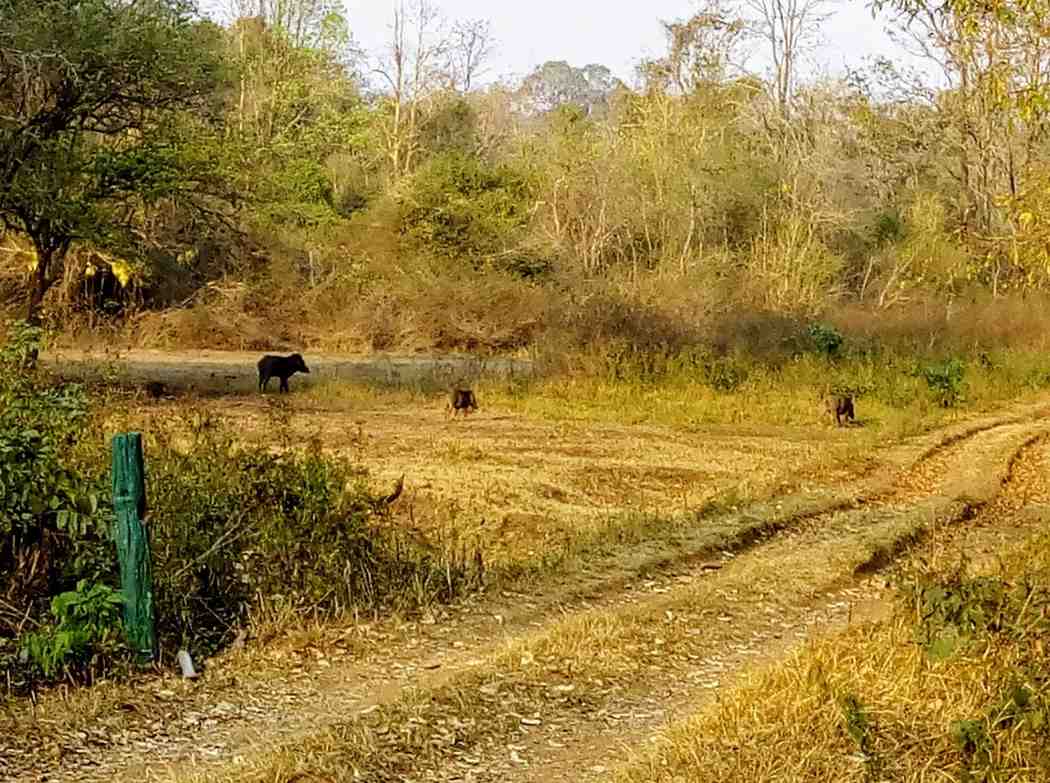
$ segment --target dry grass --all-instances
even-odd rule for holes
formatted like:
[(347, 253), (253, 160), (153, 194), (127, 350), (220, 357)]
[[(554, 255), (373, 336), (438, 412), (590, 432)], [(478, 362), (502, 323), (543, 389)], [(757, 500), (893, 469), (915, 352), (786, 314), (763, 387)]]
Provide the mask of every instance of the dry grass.
[[(1022, 427), (1006, 438), (992, 437), (993, 449), (976, 441), (928, 476), (927, 500), (916, 501), (907, 487), (895, 503), (824, 515), (732, 560), (720, 571), (702, 578), (684, 576), (678, 584), (631, 600), (618, 600), (553, 621), (434, 687), (409, 693), (354, 720), (340, 720), (274, 750), (260, 752), (214, 772), (176, 776), (179, 781), (266, 781), (371, 779), (392, 782), (410, 774), (419, 779), (446, 779), (470, 761), (521, 739), (521, 719), (571, 727), (586, 736), (597, 716), (626, 699), (670, 686), (693, 695), (710, 686), (693, 678), (719, 678), (701, 663), (747, 645), (747, 640), (804, 622), (811, 610), (853, 574), (928, 528), (945, 519), (957, 520), (965, 504), (939, 496), (938, 488), (950, 488), (959, 465), (974, 466), (996, 487)], [(853, 770), (843, 773), (843, 755), (853, 752), (840, 725), (844, 703), (863, 729), (868, 701), (851, 702), (848, 690), (822, 702), (816, 696), (859, 672), (881, 672), (891, 699), (897, 682), (913, 676), (916, 658), (910, 644), (893, 656), (852, 654), (859, 637), (854, 634), (820, 665), (835, 668), (827, 675), (822, 668), (783, 676), (775, 685), (763, 680), (740, 697), (728, 696), (735, 713), (717, 712), (675, 729), (669, 746), (629, 771), (632, 780), (705, 780), (852, 779)], [(798, 766), (787, 766), (779, 760), (789, 749), (797, 751)], [(824, 759), (824, 746), (805, 752), (826, 736), (831, 749)], [(736, 717), (740, 730), (727, 730), (720, 722)], [(869, 635), (864, 641), (880, 645), (882, 637)], [(948, 703), (949, 690), (941, 687), (941, 703)], [(859, 762), (860, 780), (871, 771)]]
[[(634, 688), (644, 691), (655, 680), (681, 680), (699, 660), (738, 644), (759, 624), (791, 623), (842, 577), (931, 522), (945, 508), (911, 501), (910, 494), (899, 508), (829, 515), (731, 561), (721, 572), (699, 579), (693, 578), (637, 600), (612, 600), (596, 609), (549, 622), (541, 631), (480, 657), (473, 670), (454, 672), (442, 686), (406, 695), (354, 722), (341, 713), (338, 725), (323, 728), (335, 715), (320, 716), (305, 739), (267, 752), (209, 778), (220, 780), (350, 780), (356, 769), (377, 780), (398, 780), (421, 764), (444, 765), (457, 754), (504, 742), (520, 729), (519, 717), (537, 715), (569, 725), (590, 720), (595, 707)], [(664, 516), (630, 514), (626, 504), (650, 491), (647, 481), (670, 483), (680, 478), (678, 463), (731, 461), (725, 474), (734, 492), (737, 480), (728, 478), (755, 465), (758, 457), (771, 460), (771, 482), (790, 459), (802, 470), (813, 448), (818, 452), (814, 470), (828, 469), (828, 444), (851, 450), (868, 443), (854, 440), (863, 431), (823, 428), (797, 440), (776, 438), (777, 428), (740, 437), (709, 429), (684, 433), (673, 428), (549, 420), (486, 411), (466, 421), (448, 422), (431, 395), (406, 390), (390, 393), (354, 386), (353, 395), (296, 395), (271, 409), (271, 400), (227, 398), (185, 403), (144, 404), (114, 413), (111, 426), (122, 429), (146, 426), (156, 417), (190, 417), (210, 407), (225, 414), (245, 439), (275, 449), (284, 441), (320, 435), (333, 449), (352, 449), (368, 465), (385, 465), (377, 481), (393, 475), (412, 460), (420, 471), (434, 470), (428, 487), (409, 497), (392, 524), (413, 525), (441, 540), (441, 529), (425, 530), (421, 509), (433, 504), (441, 485), (480, 469), (498, 474), (514, 456), (510, 444), (545, 449), (549, 443), (582, 451), (556, 454), (558, 462), (541, 475), (525, 459), (511, 472), (560, 488), (576, 457), (589, 464), (648, 465), (648, 473), (629, 476), (613, 497), (621, 512), (617, 524), (592, 525), (571, 510), (563, 518), (510, 520), (505, 526), (476, 526), (490, 555), (508, 567), (535, 562), (560, 546), (556, 531), (565, 530), (569, 549), (593, 535), (591, 544), (658, 539), (677, 529), (708, 535), (705, 547), (717, 547), (756, 519), (705, 517), (687, 514)], [(508, 502), (495, 496), (476, 500), (494, 511)], [(939, 483), (950, 471), (935, 470), (925, 480)], [(457, 536), (465, 528), (453, 519)], [(547, 498), (562, 505), (573, 499)], [(991, 457), (985, 443), (980, 455)], [(828, 474), (813, 483), (827, 484)]]
[[(1009, 587), (1033, 590), (1023, 604), (999, 618), (1002, 627), (992, 632), (977, 630), (974, 640), (945, 659), (933, 658), (916, 642), (917, 604), (903, 599), (891, 621), (858, 626), (843, 635), (814, 644), (791, 659), (751, 678), (749, 684), (666, 732), (658, 750), (639, 759), (617, 775), (620, 783), (780, 780), (805, 781), (915, 781), (940, 780), (1037, 781), (1050, 777), (1050, 754), (1046, 731), (1050, 714), (1050, 625), (1050, 540), (1044, 532), (1022, 534), (1042, 526), (1048, 502), (1045, 445), (1015, 466), (1011, 487), (980, 517), (984, 524), (966, 540), (945, 539), (925, 550), (920, 570), (943, 581), (984, 577), (1000, 578)], [(1041, 504), (1026, 521), (1015, 521), (1021, 509), (1032, 502)], [(959, 551), (975, 551), (992, 555), (959, 562)], [(993, 522), (1006, 523), (1002, 533), (995, 532)]]
[[(145, 406), (123, 418), (120, 428), (147, 427), (151, 416), (186, 417), (195, 405), (226, 418), (243, 439), (267, 449), (315, 439), (329, 452), (348, 455), (368, 469), (376, 489), (385, 488), (404, 473), (409, 488), (392, 522), (430, 546), (477, 546), (489, 567), (518, 571), (546, 567), (590, 548), (651, 538), (670, 541), (694, 524), (695, 512), (762, 499), (814, 483), (846, 482), (877, 467), (869, 456), (883, 445), (956, 418), (959, 413), (933, 405), (917, 377), (901, 379), (902, 394), (912, 402), (898, 408), (869, 397), (857, 402), (861, 427), (837, 429), (819, 411), (817, 382), (827, 367), (807, 359), (774, 373), (753, 368), (746, 383), (731, 393), (719, 392), (681, 372), (658, 383), (604, 380), (589, 373), (523, 382), (486, 378), (477, 383), (482, 410), (467, 420), (448, 420), (433, 378), (407, 379), (400, 388), (326, 380), (286, 399), (233, 396)], [(974, 377), (969, 410), (1015, 394), (1029, 368), (1016, 359), (1014, 375), (1000, 381), (992, 372)], [(222, 378), (233, 369), (253, 385), (253, 355), (215, 356), (195, 355), (193, 372)]]
[(483, 410), (467, 419), (448, 420), (439, 398), (409, 391), (380, 392), (356, 385), (342, 385), (338, 400), (326, 391), (297, 398), (292, 408), (273, 408), (265, 401), (234, 398), (204, 399), (188, 407), (180, 403), (145, 405), (110, 425), (126, 429), (149, 427), (150, 417), (189, 417), (195, 407), (222, 416), (243, 440), (267, 449), (317, 439), (327, 452), (348, 455), (367, 467), (376, 489), (385, 488), (404, 473), (407, 489), (390, 522), (440, 548), (455, 541), (479, 548), (488, 567), (512, 572), (548, 566), (591, 547), (619, 542), (674, 538), (695, 524), (696, 512), (767, 498), (773, 493), (836, 480), (846, 481), (875, 467), (863, 455), (870, 445), (860, 431), (821, 427), (806, 431), (756, 427), (749, 433), (737, 434), (709, 427), (686, 432), (660, 425), (635, 426), (516, 413), (508, 398), (493, 393), (481, 397)]
[[(836, 639), (814, 645), (786, 663), (755, 678), (746, 688), (727, 694), (716, 707), (670, 730), (659, 753), (618, 776), (620, 781), (742, 781), (765, 780), (822, 781), (968, 779), (968, 775), (993, 774), (988, 780), (1043, 780), (1050, 772), (1044, 724), (1050, 689), (1042, 674), (1048, 667), (1046, 630), (1023, 639), (997, 638), (985, 640), (946, 661), (931, 661), (914, 640), (914, 616), (905, 608), (891, 623), (859, 627)], [(1021, 684), (1034, 688), (1031, 711), (1010, 719), (1012, 691)], [(964, 721), (975, 721), (975, 745), (968, 748), (957, 734)], [(1037, 545), (1045, 554), (1048, 543), (1045, 538)]]
[[(324, 236), (266, 237), (268, 274), (249, 274), (244, 270), (218, 276), (175, 307), (140, 312), (122, 322), (93, 321), (99, 345), (117, 338), (123, 345), (173, 350), (257, 347), (263, 351), (288, 345), (335, 353), (385, 351), (510, 351), (547, 346), (557, 356), (624, 344), (644, 350), (677, 350), (705, 345), (724, 352), (783, 357), (791, 354), (791, 340), (803, 332), (809, 321), (790, 315), (794, 301), (777, 312), (759, 309), (709, 272), (728, 262), (716, 256), (699, 269), (655, 271), (644, 275), (613, 271), (597, 280), (566, 268), (539, 283), (404, 252), (389, 226), (378, 232), (371, 226), (342, 227)], [(828, 300), (817, 319), (836, 325), (851, 342), (906, 353), (961, 353), (1009, 349), (1045, 350), (1050, 327), (1046, 295), (1037, 293), (994, 298), (981, 292), (951, 302), (919, 292), (912, 301), (887, 309)], [(0, 248), (0, 289), (24, 295), (24, 248)], [(72, 334), (78, 324), (68, 296), (57, 291), (48, 298), (65, 343), (88, 344), (91, 334)]]
[(1044, 734), (1021, 721), (1014, 730), (995, 731), (971, 753), (951, 733), (959, 721), (976, 721), (983, 727), (1001, 717), (1017, 673), (1050, 663), (1046, 657), (1013, 645), (990, 644), (946, 663), (931, 663), (913, 642), (910, 619), (903, 617), (888, 625), (856, 628), (835, 641), (815, 645), (742, 689), (725, 695), (715, 709), (669, 731), (659, 755), (622, 773), (617, 780), (634, 783), (778, 780), (802, 781), (961, 780), (985, 767), (996, 770), (990, 780), (1034, 781), (1046, 779), (1050, 766)]
[(902, 351), (969, 352), (1013, 349), (1046, 352), (1050, 338), (1050, 302), (1045, 294), (1035, 292), (1026, 296), (992, 297), (987, 294), (976, 294), (971, 298), (949, 304), (931, 297), (923, 298), (876, 313), (862, 306), (844, 305), (832, 308), (826, 318), (844, 333), (866, 343), (875, 343)]

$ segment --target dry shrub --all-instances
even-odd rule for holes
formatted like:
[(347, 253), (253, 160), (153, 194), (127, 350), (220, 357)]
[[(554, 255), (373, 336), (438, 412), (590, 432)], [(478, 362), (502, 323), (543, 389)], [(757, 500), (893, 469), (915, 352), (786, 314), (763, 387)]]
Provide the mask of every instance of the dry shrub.
[(376, 275), (366, 273), (314, 294), (309, 299), (304, 330), (312, 341), (330, 348), (358, 350), (422, 350), (511, 351), (533, 344), (545, 322), (549, 293), (504, 273), (449, 269), (441, 265), (428, 266), (397, 274)]
[(601, 351), (603, 346), (614, 344), (639, 351), (677, 352), (704, 340), (706, 326), (716, 312), (719, 296), (715, 284), (708, 280), (703, 266), (680, 273), (652, 273), (640, 277), (629, 272), (602, 278), (590, 278), (578, 273), (562, 272), (550, 287), (547, 329), (544, 344), (546, 354)]
[(826, 312), (826, 319), (842, 332), (855, 340), (904, 351), (961, 352), (1016, 348), (1044, 350), (1050, 337), (1050, 298), (1044, 293), (994, 298), (984, 293), (949, 305), (938, 299), (924, 298), (883, 310), (856, 304), (839, 305)]
[(806, 321), (796, 317), (777, 312), (746, 308), (739, 308), (724, 313), (721, 317), (709, 323), (706, 335), (707, 342), (717, 354), (745, 353), (761, 360), (777, 364), (797, 349), (799, 339), (803, 331)]
[[(836, 642), (822, 644), (761, 677), (747, 688), (721, 696), (719, 707), (675, 728), (659, 754), (620, 774), (619, 783), (782, 780), (816, 781), (1041, 780), (1050, 772), (1042, 732), (1023, 725), (1013, 732), (1009, 726), (995, 725), (996, 707), (1007, 702), (1013, 683), (1011, 670), (1033, 664), (1018, 648), (992, 648), (987, 654), (1001, 656), (993, 668), (977, 654), (935, 666), (923, 661), (923, 653), (912, 644), (909, 629), (901, 625), (891, 629), (858, 629)], [(981, 747), (973, 748), (959, 741), (959, 728), (973, 725)], [(1032, 777), (1012, 777), (1026, 768)]]
[(811, 219), (806, 216), (792, 213), (774, 217), (764, 215), (758, 235), (753, 239), (750, 251), (744, 260), (744, 272), (741, 281), (741, 293), (751, 303), (764, 310), (791, 314), (812, 315), (818, 312), (841, 293), (840, 280), (844, 265), (841, 259), (827, 249)]
[(289, 321), (270, 318), (267, 313), (251, 309), (250, 289), (242, 283), (229, 283), (225, 285), (213, 284), (207, 288), (197, 302), (185, 308), (174, 308), (158, 312), (143, 312), (132, 318), (128, 325), (129, 337), (139, 347), (170, 350), (192, 348), (200, 349), (263, 350), (282, 347), (289, 342), (297, 342), (295, 334), (288, 331)]

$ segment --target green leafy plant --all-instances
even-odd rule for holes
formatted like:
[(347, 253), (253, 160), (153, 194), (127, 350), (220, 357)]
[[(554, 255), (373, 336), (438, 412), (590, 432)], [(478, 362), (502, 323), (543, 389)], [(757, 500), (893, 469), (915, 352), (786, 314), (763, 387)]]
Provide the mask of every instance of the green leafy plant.
[(914, 576), (903, 585), (902, 590), (909, 603), (914, 606), (918, 620), (915, 630), (916, 640), (933, 660), (948, 658), (978, 633), (997, 632), (1007, 624), (1011, 606), (1019, 600), (1002, 580), (992, 577), (964, 578), (961, 568), (948, 577), (939, 579), (920, 574)]
[(830, 360), (836, 359), (840, 357), (845, 341), (843, 336), (832, 326), (820, 323), (815, 323), (810, 325), (807, 331), (808, 339), (817, 352)]
[(717, 391), (728, 393), (735, 391), (748, 381), (749, 373), (747, 367), (741, 362), (731, 357), (711, 358), (703, 364), (702, 375), (706, 384)]
[(862, 752), (866, 753), (870, 751), (871, 742), (872, 722), (864, 706), (856, 696), (851, 694), (841, 699), (840, 705), (846, 725), (847, 731)]
[(966, 773), (965, 780), (973, 780), (972, 773), (975, 767), (979, 767), (987, 765), (992, 747), (992, 743), (985, 724), (983, 720), (964, 719), (953, 722), (950, 728), (950, 736), (963, 757)]
[(941, 362), (929, 364), (920, 369), (920, 373), (939, 404), (946, 408), (954, 407), (963, 401), (965, 365), (962, 361), (953, 357)]
[[(288, 441), (286, 449), (274, 454), (242, 446), (222, 420), (204, 413), (184, 417), (190, 432), (156, 431), (149, 464), (155, 587), (160, 636), (193, 639), (198, 648), (215, 649), (233, 637), (236, 627), (263, 604), (276, 604), (304, 611), (329, 612), (351, 607), (372, 608), (386, 604), (412, 604), (409, 586), (417, 581), (427, 585), (426, 600), (451, 598), (473, 578), (465, 555), (449, 558), (421, 547), (413, 547), (377, 529), (372, 520), (384, 505), (364, 486), (365, 472), (350, 460), (322, 453), (318, 441), (298, 445)], [(287, 408), (277, 405), (271, 412), (271, 429), (282, 433), (286, 427)], [(167, 438), (175, 435), (189, 446), (175, 447)]]
[(522, 175), (507, 166), (490, 167), (475, 156), (457, 152), (447, 152), (434, 157), (412, 179), (400, 200), (402, 233), (416, 244), (450, 257), (465, 256), (478, 264), (485, 259), (501, 259), (506, 251), (514, 251), (505, 256), (510, 267), (521, 268), (523, 251), (515, 250), (517, 236), (528, 220), (528, 183)]
[(877, 728), (875, 720), (860, 699), (855, 694), (848, 694), (839, 699), (839, 706), (843, 716), (847, 732), (856, 744), (863, 757), (866, 768), (865, 780), (872, 781), (882, 780), (883, 760), (876, 750), (876, 738)]
[(22, 640), (25, 659), (47, 678), (52, 679), (60, 675), (88, 670), (96, 660), (107, 664), (123, 646), (119, 634), (122, 598), (119, 592), (106, 585), (98, 583), (90, 584), (85, 579), (77, 584), (77, 588), (54, 597), (51, 602), (52, 625), (26, 635)]
[(108, 523), (104, 510), (108, 488), (100, 471), (86, 475), (76, 457), (76, 448), (87, 427), (88, 403), (83, 388), (75, 384), (51, 384), (37, 372), (26, 369), (24, 359), (40, 347), (40, 329), (16, 324), (11, 330), (8, 343), (0, 352), (0, 583), (4, 592), (32, 602), (81, 577), (98, 577), (107, 567), (104, 543), (108, 540)]

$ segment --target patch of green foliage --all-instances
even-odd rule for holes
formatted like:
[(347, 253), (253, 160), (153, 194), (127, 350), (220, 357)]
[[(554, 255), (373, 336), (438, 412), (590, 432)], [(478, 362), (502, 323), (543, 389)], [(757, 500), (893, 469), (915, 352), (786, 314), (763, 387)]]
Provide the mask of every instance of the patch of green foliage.
[(960, 646), (973, 638), (975, 633), (994, 630), (1000, 625), (1009, 596), (1007, 589), (1001, 580), (993, 578), (965, 579), (958, 575), (947, 581), (931, 581), (918, 579), (907, 587), (915, 604), (918, 621), (916, 628), (916, 640), (934, 660), (951, 656)]
[(902, 600), (910, 607), (916, 618), (914, 629), (915, 640), (934, 661), (949, 658), (973, 641), (1001, 634), (1015, 639), (1033, 631), (1050, 630), (1044, 615), (1030, 626), (1021, 620), (1030, 612), (1043, 612), (1050, 604), (1050, 585), (1042, 579), (1028, 579), (1017, 582), (1009, 582), (999, 577), (966, 577), (962, 563), (952, 574), (940, 575), (917, 571), (907, 574), (900, 580), (899, 589)]
[[(318, 440), (300, 447), (289, 443), (277, 454), (241, 446), (232, 427), (204, 412), (190, 417), (186, 431), (157, 431), (147, 452), (148, 494), (152, 520), (155, 592), (161, 635), (213, 649), (229, 640), (260, 604), (325, 613), (393, 605), (408, 608), (453, 597), (473, 580), (472, 563), (409, 545), (379, 531), (373, 521), (383, 506), (365, 487), (366, 471), (348, 459), (322, 453)], [(174, 434), (185, 442), (176, 446)]]
[[(0, 592), (14, 605), (27, 607), (18, 624), (0, 624), (0, 639), (14, 637), (24, 626), (42, 625), (0, 656), (0, 665), (31, 670), (47, 678), (83, 675), (96, 668), (96, 652), (104, 658), (117, 649), (120, 598), (105, 584), (114, 580), (115, 564), (109, 537), (109, 489), (103, 462), (84, 465), (85, 450), (91, 452), (88, 399), (82, 386), (53, 382), (26, 363), (41, 348), (41, 330), (16, 323), (9, 329), (8, 342), (0, 352)], [(51, 620), (44, 619), (50, 605)]]
[(64, 675), (82, 675), (98, 666), (108, 668), (115, 657), (126, 650), (119, 631), (123, 600), (119, 592), (106, 585), (81, 580), (74, 591), (63, 592), (51, 600), (52, 623), (24, 636), (22, 646), (27, 663), (36, 668), (48, 680)]
[(966, 365), (959, 359), (954, 356), (945, 360), (925, 365), (919, 371), (938, 404), (946, 408), (957, 407), (964, 399), (964, 379), (966, 371)]
[(307, 159), (292, 159), (287, 161), (281, 161), (257, 187), (256, 196), (260, 213), (276, 224), (289, 224), (299, 226), (319, 226), (333, 222), (337, 217), (334, 191), (329, 175), (321, 164)]
[(881, 780), (884, 763), (876, 748), (878, 728), (876, 719), (857, 695), (849, 693), (838, 699), (847, 732), (856, 745), (865, 765), (867, 775), (865, 780), (876, 781)]
[(507, 257), (520, 272), (536, 273), (529, 261), (521, 259), (514, 246), (528, 218), (528, 184), (525, 177), (507, 165), (492, 166), (475, 156), (456, 151), (434, 155), (408, 182), (401, 200), (401, 233), (414, 244), (450, 258), (467, 258), (477, 267), (490, 260), (498, 268), (501, 253), (512, 251)]
[(0, 584), (4, 593), (27, 601), (70, 585), (82, 578), (98, 579), (110, 571), (98, 547), (109, 538), (106, 508), (109, 491), (101, 471), (82, 473), (76, 461), (76, 448), (84, 433), (89, 412), (86, 394), (81, 386), (74, 384), (49, 384), (44, 376), (26, 368), (26, 359), (40, 347), (40, 330), (16, 325), (11, 331), (8, 344), (0, 351)]
[(845, 343), (843, 335), (833, 327), (827, 324), (815, 323), (810, 325), (807, 331), (807, 336), (811, 345), (821, 355), (830, 360), (839, 358), (842, 354)]

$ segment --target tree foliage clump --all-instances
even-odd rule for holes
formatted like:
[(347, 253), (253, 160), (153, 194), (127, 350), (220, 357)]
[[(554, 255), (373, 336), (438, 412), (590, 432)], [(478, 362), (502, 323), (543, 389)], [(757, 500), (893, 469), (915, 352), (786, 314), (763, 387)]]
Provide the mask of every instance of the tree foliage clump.
[(0, 353), (0, 567), (0, 592), (17, 606), (30, 606), (37, 600), (72, 586), (79, 577), (99, 578), (111, 572), (98, 546), (109, 539), (107, 508), (109, 492), (101, 465), (86, 473), (78, 461), (89, 415), (88, 402), (83, 388), (75, 384), (53, 384), (35, 372), (24, 369), (25, 359), (39, 347), (39, 331), (33, 328), (15, 328)]
[(213, 161), (198, 153), (186, 154), (189, 137), (206, 130), (209, 103), (218, 84), (221, 64), (216, 47), (217, 28), (194, 20), (191, 5), (184, 0), (143, 0), (134, 4), (111, 0), (8, 0), (0, 6), (0, 176), (0, 221), (31, 239), (36, 257), (27, 318), (35, 324), (46, 292), (60, 278), (65, 257), (73, 242), (85, 242), (133, 254), (144, 208), (162, 201), (190, 202), (198, 209), (213, 211), (212, 199), (224, 195)]
[(401, 228), (406, 237), (424, 250), (455, 258), (463, 258), (478, 266), (513, 248), (529, 218), (529, 184), (523, 175), (507, 165), (491, 166), (474, 156), (451, 151), (433, 158), (405, 184), (401, 205)]
[[(467, 302), (486, 274), (510, 272), (522, 300), (546, 303), (523, 318), (533, 335), (552, 330), (596, 290), (685, 322), (753, 313), (809, 320), (854, 304), (883, 313), (929, 301), (950, 316), (961, 299), (1050, 289), (1050, 103), (1046, 3), (884, 0), (894, 26), (945, 79), (935, 84), (895, 63), (876, 60), (841, 77), (813, 77), (803, 68), (830, 8), (823, 0), (706, 0), (690, 17), (662, 22), (667, 46), (642, 62), (634, 89), (603, 65), (551, 60), (519, 80), (480, 83), (495, 45), (491, 26), (481, 20), (446, 20), (433, 0), (397, 3), (386, 47), (371, 57), (353, 48), (352, 23), (328, 0), (234, 4), (241, 16), (221, 26), (198, 18), (186, 0), (6, 0), (1, 9), (0, 55), (0, 213), (15, 238), (4, 291), (33, 264), (33, 284), (20, 290), (35, 317), (50, 286), (68, 292), (88, 270), (83, 257), (133, 267), (138, 304), (158, 309), (185, 302), (196, 310), (180, 331), (170, 312), (151, 319), (166, 344), (215, 340), (220, 332), (191, 326), (217, 322), (271, 325), (274, 333), (251, 341), (331, 340), (343, 347), (374, 345), (375, 313), (411, 310), (424, 322), (434, 305), (404, 281), (425, 279), (441, 258), (443, 300)], [(435, 336), (398, 328), (403, 345), (436, 347)], [(508, 331), (496, 312), (473, 330)], [(756, 48), (766, 54), (768, 73), (748, 66)], [(107, 318), (128, 318), (130, 307), (115, 307)], [(479, 344), (475, 333), (455, 347)]]

